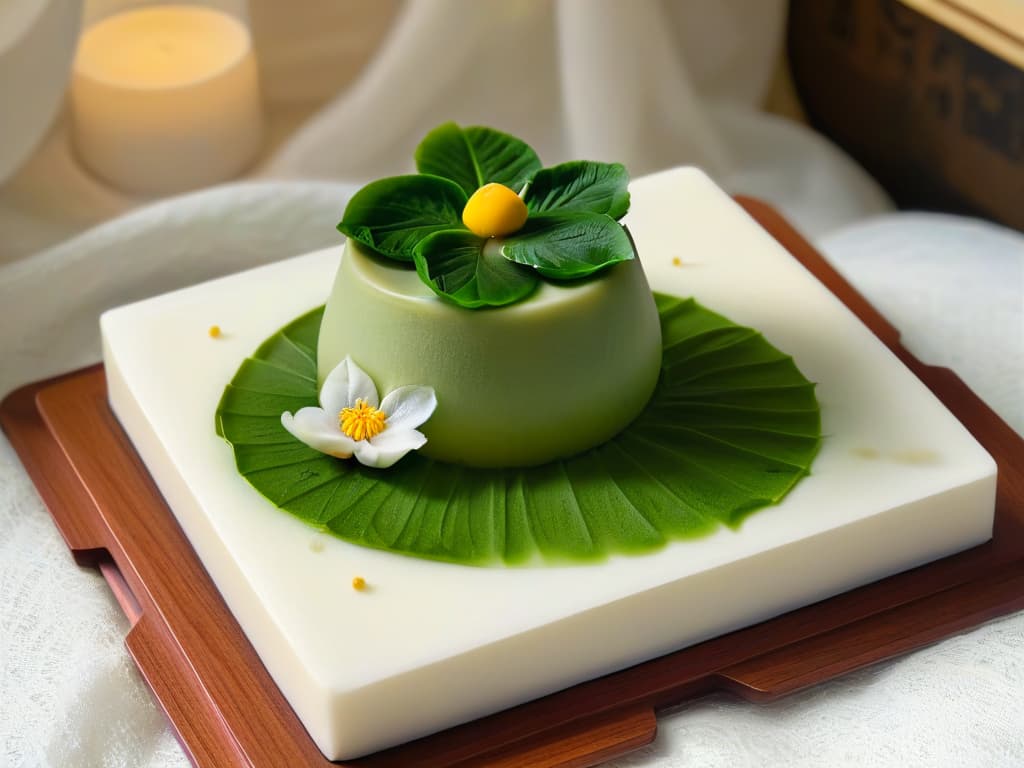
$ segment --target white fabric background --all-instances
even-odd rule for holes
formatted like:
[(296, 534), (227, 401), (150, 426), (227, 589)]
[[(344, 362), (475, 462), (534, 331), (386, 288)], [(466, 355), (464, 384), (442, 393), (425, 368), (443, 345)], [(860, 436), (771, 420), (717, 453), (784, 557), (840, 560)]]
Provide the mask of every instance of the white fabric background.
[[(76, 168), (60, 125), (29, 164), (0, 194), (0, 283), (0, 391), (98, 359), (98, 313), (110, 306), (335, 242), (334, 225), (357, 181), (410, 169), (411, 150), (424, 131), (446, 119), (497, 125), (532, 142), (548, 164), (573, 157), (624, 160), (635, 175), (685, 162), (703, 165), (728, 189), (764, 197), (785, 212), (899, 328), (912, 349), (930, 362), (952, 365), (1017, 429), (1024, 432), (1024, 237), (991, 225), (949, 217), (882, 214), (888, 203), (873, 182), (820, 136), (759, 110), (780, 49), (784, 3), (779, 0), (691, 0), (618, 3), (607, 0), (516, 0), (492, 5), (469, 0), (423, 0), (405, 6), (362, 76), (310, 121), (258, 172), (265, 180), (224, 186), (147, 206), (100, 186)], [(1024, 763), (1024, 616), (1017, 615), (767, 707), (748, 705), (723, 696), (711, 697), (664, 718), (657, 743), (616, 766), (901, 765), (1014, 766)], [(186, 760), (123, 649), (126, 623), (97, 573), (75, 566), (5, 438), (0, 443), (0, 765), (178, 766)], [(75, 237), (86, 224), (132, 211)], [(308, 46), (329, 45), (333, 29)]]

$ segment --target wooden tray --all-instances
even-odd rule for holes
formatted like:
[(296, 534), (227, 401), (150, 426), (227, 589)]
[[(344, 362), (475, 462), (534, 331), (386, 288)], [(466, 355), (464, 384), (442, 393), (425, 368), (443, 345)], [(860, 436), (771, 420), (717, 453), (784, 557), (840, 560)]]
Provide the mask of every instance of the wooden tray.
[[(1024, 606), (1024, 441), (989, 409), (951, 371), (924, 366), (899, 345), (898, 334), (776, 212), (756, 201), (740, 200), (746, 209), (847, 305), (935, 392), (992, 454), (1000, 467), (994, 539), (989, 543), (759, 624), (408, 744), (345, 764), (354, 766), (593, 765), (649, 743), (656, 734), (656, 711), (716, 690), (728, 690), (753, 701), (770, 700), (855, 669), (900, 654)], [(132, 625), (125, 644), (167, 714), (192, 762), (204, 766), (268, 766), (327, 765), (244, 637), (108, 407), (103, 369), (98, 366), (16, 390), (0, 406), (0, 421), (77, 561), (100, 568)]]

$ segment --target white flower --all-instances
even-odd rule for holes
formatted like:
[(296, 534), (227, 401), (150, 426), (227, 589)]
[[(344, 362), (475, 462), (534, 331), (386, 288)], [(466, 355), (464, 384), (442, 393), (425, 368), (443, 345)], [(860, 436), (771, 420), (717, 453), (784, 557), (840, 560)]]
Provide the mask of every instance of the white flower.
[(281, 415), (282, 426), (295, 437), (314, 449), (339, 458), (348, 458), (354, 455), (359, 462), (370, 467), (385, 468), (394, 464), (410, 451), (422, 447), (427, 439), (417, 428), (430, 417), (437, 405), (434, 389), (424, 386), (402, 386), (388, 393), (380, 403), (374, 381), (347, 356), (328, 375), (319, 394), (320, 407), (304, 407), (293, 415), (287, 411)]

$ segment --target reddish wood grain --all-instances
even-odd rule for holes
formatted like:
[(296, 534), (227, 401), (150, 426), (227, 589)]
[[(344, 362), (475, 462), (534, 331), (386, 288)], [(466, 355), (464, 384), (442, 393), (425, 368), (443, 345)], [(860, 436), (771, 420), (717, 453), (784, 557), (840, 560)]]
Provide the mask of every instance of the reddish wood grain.
[[(456, 728), (346, 764), (356, 766), (589, 766), (627, 752), (655, 738), (655, 711), (716, 689), (727, 689), (755, 701), (768, 700), (920, 646), (1024, 606), (1024, 442), (948, 370), (925, 367), (900, 346), (897, 332), (773, 211), (757, 201), (740, 200), (761, 224), (842, 300), (933, 390), (996, 458), (1000, 468), (995, 535), (990, 543), (747, 628)], [(56, 381), (36, 384), (15, 392), (0, 405), (0, 421), (78, 561), (98, 564), (133, 624), (125, 643), (170, 719), (192, 761), (203, 766), (327, 765), (261, 664), (214, 587), (107, 406), (104, 373), (97, 366)]]
[[(106, 556), (103, 530), (93, 515), (71, 511), (91, 509), (91, 500), (87, 490), (72, 478), (65, 477), (64, 459), (53, 442), (52, 436), (40, 418), (36, 407), (35, 396), (41, 389), (79, 375), (71, 374), (18, 389), (7, 396), (0, 405), (0, 423), (33, 481), (44, 503), (51, 512), (58, 529), (77, 562), (83, 565), (95, 564)], [(52, 462), (57, 462), (56, 472), (51, 473), (45, 470)]]

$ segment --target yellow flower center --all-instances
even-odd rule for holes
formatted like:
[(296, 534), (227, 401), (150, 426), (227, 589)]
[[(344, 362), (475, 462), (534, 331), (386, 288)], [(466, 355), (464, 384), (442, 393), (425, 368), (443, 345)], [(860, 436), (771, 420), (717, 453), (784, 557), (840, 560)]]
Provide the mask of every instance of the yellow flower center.
[(499, 183), (489, 183), (476, 191), (469, 199), (463, 211), (462, 220), (466, 227), (475, 234), (481, 237), (500, 237), (511, 234), (522, 228), (528, 218), (528, 210), (522, 198), (509, 188)]
[(342, 432), (348, 437), (357, 441), (373, 438), (385, 429), (387, 416), (383, 411), (370, 405), (363, 399), (358, 398), (354, 406), (343, 408), (339, 414), (339, 425)]

